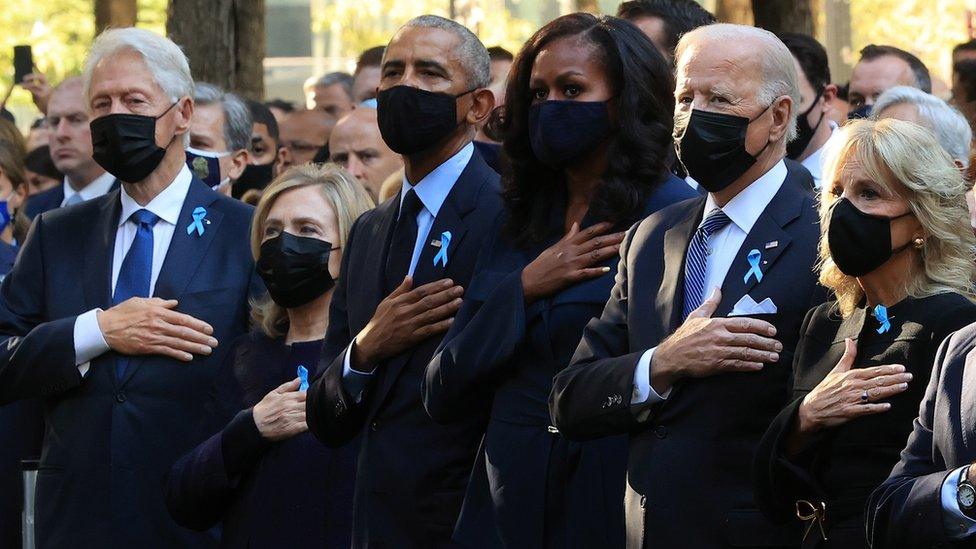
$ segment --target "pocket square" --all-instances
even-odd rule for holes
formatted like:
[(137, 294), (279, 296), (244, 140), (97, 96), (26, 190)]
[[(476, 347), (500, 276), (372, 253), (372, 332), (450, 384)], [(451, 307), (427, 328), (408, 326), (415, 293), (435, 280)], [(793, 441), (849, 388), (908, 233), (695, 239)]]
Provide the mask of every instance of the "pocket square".
[(777, 313), (777, 308), (774, 302), (768, 297), (757, 304), (750, 295), (746, 294), (735, 304), (732, 310), (728, 315), (728, 317), (764, 314), (773, 314)]

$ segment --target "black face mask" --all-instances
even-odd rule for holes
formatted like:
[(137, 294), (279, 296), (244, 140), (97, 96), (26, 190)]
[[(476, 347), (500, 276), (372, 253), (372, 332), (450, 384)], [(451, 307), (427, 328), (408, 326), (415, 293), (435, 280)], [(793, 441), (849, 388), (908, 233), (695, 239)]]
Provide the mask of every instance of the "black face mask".
[(746, 134), (749, 124), (762, 116), (768, 108), (751, 120), (747, 118), (721, 113), (703, 111), (696, 109), (692, 110), (684, 133), (681, 137), (675, 136), (679, 157), (687, 172), (707, 191), (711, 193), (718, 192), (726, 188), (756, 163), (758, 157), (770, 143), (768, 143), (754, 156), (748, 153), (745, 148)]
[(457, 95), (429, 91), (405, 85), (398, 85), (379, 92), (377, 99), (377, 109), (378, 125), (383, 139), (393, 152), (404, 155), (411, 155), (428, 150), (456, 130), (458, 126), (456, 99), (476, 90), (475, 88)]
[(809, 144), (824, 119), (825, 114), (822, 110), (816, 126), (811, 127), (809, 124), (808, 115), (814, 108), (818, 106), (822, 91), (817, 93), (813, 103), (806, 111), (797, 117), (797, 135), (787, 146), (787, 157), (796, 160), (804, 151)]
[(607, 101), (592, 102), (574, 101), (546, 101), (530, 107), (529, 118), (529, 134), (531, 146), (534, 154), (541, 162), (553, 168), (560, 168), (587, 154), (602, 143), (611, 131), (611, 125)]
[(263, 190), (270, 183), (273, 178), (273, 172), (275, 161), (270, 163), (261, 165), (250, 165), (246, 166), (241, 175), (232, 186), (232, 196), (238, 200), (250, 189)]
[(861, 105), (863, 106), (848, 112), (847, 118), (851, 120), (856, 119), (862, 119), (867, 118), (871, 115), (872, 105)]
[(309, 303), (334, 287), (335, 281), (328, 269), (330, 252), (339, 248), (333, 248), (331, 243), (315, 238), (296, 236), (283, 231), (277, 236), (264, 242), (260, 249), (260, 258), (257, 263), (257, 271), (263, 280), (273, 301), (284, 308), (293, 308)]
[[(165, 155), (166, 148), (157, 145), (155, 139), (155, 129), (157, 120), (168, 113), (180, 101), (176, 101), (157, 117), (123, 113), (111, 114), (94, 119), (89, 123), (93, 148), (93, 159), (105, 170), (122, 181), (132, 183), (143, 181), (158, 167)], [(170, 142), (176, 137), (175, 133)]]
[(891, 240), (891, 222), (914, 213), (910, 212), (891, 218), (872, 215), (861, 211), (845, 198), (840, 198), (833, 204), (828, 227), (828, 245), (832, 260), (844, 274), (855, 277), (866, 275), (886, 263), (891, 257), (907, 248), (911, 242), (905, 244), (893, 250)]

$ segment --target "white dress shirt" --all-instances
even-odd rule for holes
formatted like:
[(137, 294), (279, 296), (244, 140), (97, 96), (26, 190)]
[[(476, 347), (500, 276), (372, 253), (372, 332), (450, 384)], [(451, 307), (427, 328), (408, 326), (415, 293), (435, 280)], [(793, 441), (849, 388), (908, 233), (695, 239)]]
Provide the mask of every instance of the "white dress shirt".
[(821, 186), (822, 171), (827, 157), (830, 150), (838, 144), (841, 138), (839, 128), (833, 120), (827, 120), (831, 127), (832, 133), (826, 142), (819, 148), (800, 163), (809, 171), (813, 178), (815, 189), (819, 190)]
[[(167, 252), (173, 237), (182, 207), (192, 182), (192, 174), (185, 164), (172, 183), (147, 204), (144, 208), (160, 218), (153, 228), (153, 249), (150, 291), (152, 295)], [(98, 324), (96, 314), (101, 309), (93, 309), (77, 317), (74, 327), (74, 341), (76, 361), (80, 372), (83, 376), (87, 373), (90, 361), (109, 350)], [(143, 208), (130, 197), (122, 186), (121, 191), (121, 213), (115, 241), (112, 268), (112, 289), (113, 295), (124, 258), (135, 238), (138, 226), (129, 219), (135, 211)]]
[[(784, 183), (787, 173), (785, 162), (781, 160), (755, 181), (730, 200), (722, 209), (732, 222), (710, 236), (705, 272), (706, 276), (705, 283), (706, 295), (711, 295), (714, 288), (721, 287), (738, 252), (755, 223)], [(634, 376), (634, 388), (631, 405), (659, 402), (666, 399), (671, 391), (661, 396), (650, 386), (650, 370), (655, 347), (645, 352), (639, 360)], [(719, 208), (715, 202), (713, 196), (710, 192), (706, 199), (702, 223), (712, 211)], [(681, 287), (678, 291), (683, 292), (685, 288)]]
[(108, 193), (115, 181), (115, 177), (109, 173), (105, 172), (79, 191), (76, 191), (70, 184), (66, 175), (63, 181), (63, 191), (64, 197), (60, 206), (65, 206), (72, 197), (77, 194), (85, 201), (96, 198)]
[[(453, 156), (437, 167), (415, 185), (410, 183), (404, 175), (402, 188), (398, 198), (401, 208), (406, 194), (412, 188), (424, 206), (416, 215), (418, 231), (408, 272), (408, 277), (413, 275), (435, 219), (441, 207), (463, 171), (470, 161), (474, 152), (474, 145), (469, 143)], [(358, 403), (365, 385), (373, 374), (352, 369), (350, 354), (353, 342), (345, 351), (343, 371), (343, 381), (346, 390)]]

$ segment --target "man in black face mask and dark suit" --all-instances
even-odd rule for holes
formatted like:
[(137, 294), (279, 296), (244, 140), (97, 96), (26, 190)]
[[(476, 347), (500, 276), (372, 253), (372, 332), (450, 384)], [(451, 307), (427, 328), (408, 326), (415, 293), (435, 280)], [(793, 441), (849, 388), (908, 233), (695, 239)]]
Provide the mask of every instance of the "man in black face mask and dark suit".
[(307, 412), (308, 428), (327, 445), (339, 446), (362, 432), (354, 512), (353, 547), (444, 547), (449, 545), (486, 418), (472, 417), (439, 426), (428, 417), (420, 397), (425, 368), (457, 310), (488, 228), (502, 209), (497, 174), (489, 168), (471, 144), (477, 129), (493, 109), (493, 95), (489, 89), (489, 55), (476, 36), (463, 26), (441, 17), (426, 15), (411, 20), (398, 31), (385, 50), (378, 96), (378, 124), (385, 143), (404, 158), (405, 176), (400, 194), (360, 217), (351, 230), (332, 304), (319, 378), (308, 391)]
[(584, 439), (631, 433), (626, 502), (628, 547), (732, 547), (789, 546), (799, 539), (791, 529), (778, 528), (766, 521), (754, 505), (750, 470), (755, 446), (790, 394), (792, 355), (806, 311), (825, 297), (813, 272), (819, 232), (814, 200), (795, 179), (799, 176), (783, 162), (786, 145), (793, 133), (798, 95), (793, 58), (780, 40), (764, 29), (716, 23), (685, 34), (677, 49), (675, 135), (682, 164), (709, 194), (671, 206), (643, 220), (624, 240), (616, 283), (601, 318), (589, 323), (571, 366), (556, 376), (549, 406), (556, 426), (567, 438)]
[(83, 76), (95, 161), (122, 182), (120, 189), (74, 206), (42, 213), (36, 219), (15, 266), (0, 286), (0, 403), (36, 396), (44, 401), (46, 431), (36, 487), (36, 538), (38, 547), (213, 547), (218, 540), (213, 533), (195, 533), (177, 526), (165, 509), (162, 489), (163, 476), (177, 458), (205, 438), (199, 430), (215, 373), (229, 344), (246, 330), (247, 302), (255, 270), (247, 242), (252, 208), (216, 193), (192, 175), (186, 164), (184, 145), (193, 113), (193, 83), (186, 57), (172, 41), (140, 28), (106, 30), (92, 45)]

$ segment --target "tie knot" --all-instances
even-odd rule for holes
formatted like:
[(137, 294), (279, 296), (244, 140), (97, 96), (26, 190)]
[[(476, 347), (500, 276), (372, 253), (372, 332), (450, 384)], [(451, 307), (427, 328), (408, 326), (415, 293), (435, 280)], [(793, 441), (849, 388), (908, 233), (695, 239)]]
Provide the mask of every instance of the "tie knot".
[(707, 237), (722, 229), (731, 223), (731, 219), (720, 209), (716, 209), (709, 213), (702, 223), (699, 228)]
[(145, 209), (140, 209), (131, 214), (130, 220), (141, 226), (152, 228), (160, 219), (157, 215)]
[(411, 188), (406, 194), (402, 203), (400, 216), (408, 215), (412, 216), (416, 216), (424, 206), (414, 189)]

